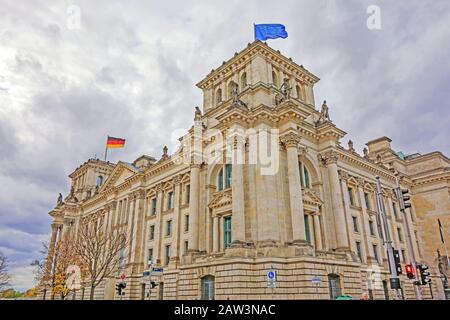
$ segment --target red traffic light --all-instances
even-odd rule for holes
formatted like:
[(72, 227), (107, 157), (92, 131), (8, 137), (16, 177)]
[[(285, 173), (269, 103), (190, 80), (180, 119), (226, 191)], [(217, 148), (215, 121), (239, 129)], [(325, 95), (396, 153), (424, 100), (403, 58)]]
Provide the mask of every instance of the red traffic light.
[(405, 264), (405, 268), (406, 274), (409, 279), (413, 279), (415, 277), (414, 274), (413, 268), (411, 264), (407, 264), (406, 266)]

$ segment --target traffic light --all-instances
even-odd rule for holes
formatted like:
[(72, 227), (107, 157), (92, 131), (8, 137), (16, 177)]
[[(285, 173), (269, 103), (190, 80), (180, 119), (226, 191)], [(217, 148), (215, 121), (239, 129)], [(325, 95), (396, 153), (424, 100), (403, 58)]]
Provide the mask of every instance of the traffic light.
[(405, 267), (406, 274), (409, 280), (410, 279), (414, 279), (415, 277), (414, 271), (412, 266), (411, 264), (407, 264)]
[(395, 265), (396, 267), (397, 275), (403, 274), (402, 273), (402, 269), (401, 264), (399, 251), (394, 249), (393, 252)]
[(409, 190), (407, 189), (398, 188), (398, 192), (400, 209), (403, 211), (408, 208), (411, 208), (411, 204), (409, 201), (410, 199)]
[(119, 296), (125, 295), (124, 289), (126, 288), (126, 284), (125, 282), (121, 282), (117, 284), (116, 285), (116, 291)]
[(153, 281), (150, 282), (151, 288), (156, 288), (154, 287), (158, 286), (158, 283), (157, 283)]
[(418, 268), (420, 273), (421, 283), (423, 285), (425, 285), (431, 282), (431, 279), (430, 274), (427, 270), (430, 268), (427, 265), (421, 264), (417, 266), (419, 267)]

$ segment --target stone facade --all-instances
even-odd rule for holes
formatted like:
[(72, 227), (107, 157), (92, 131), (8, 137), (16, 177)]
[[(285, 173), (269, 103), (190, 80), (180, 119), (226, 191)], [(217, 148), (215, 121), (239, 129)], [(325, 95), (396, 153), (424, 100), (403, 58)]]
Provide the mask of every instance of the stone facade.
[[(393, 298), (393, 292), (388, 288), (389, 272), (375, 196), (376, 177), (380, 177), (384, 202), (394, 247), (402, 253), (403, 263), (410, 261), (413, 253), (419, 262), (427, 262), (436, 276), (436, 249), (440, 243), (434, 218), (439, 215), (448, 231), (450, 206), (449, 194), (450, 160), (439, 153), (413, 157), (401, 157), (391, 149), (389, 139), (384, 137), (368, 143), (363, 156), (356, 153), (351, 143), (345, 149), (340, 142), (346, 133), (334, 125), (328, 114), (328, 106), (324, 103), (320, 111), (316, 110), (313, 89), (319, 78), (263, 43), (256, 41), (212, 72), (197, 85), (203, 92), (203, 110), (196, 108), (194, 124), (180, 140), (180, 148), (170, 156), (165, 149), (160, 160), (144, 155), (133, 163), (119, 162), (114, 164), (91, 158), (71, 174), (72, 192), (49, 213), (54, 218), (52, 246), (64, 235), (75, 230), (83, 217), (98, 214), (106, 216), (108, 230), (119, 227), (131, 241), (126, 253), (126, 266), (118, 272), (127, 274), (126, 299), (329, 299), (334, 294), (346, 294), (358, 299), (364, 291), (378, 299)], [(395, 170), (400, 173), (402, 186), (412, 190), (413, 207), (403, 217), (392, 189), (396, 186)], [(105, 281), (96, 291), (95, 299), (117, 299), (114, 288), (118, 278)], [(143, 278), (143, 272), (148, 269), (149, 261), (164, 268), (164, 275), (152, 277), (159, 285), (150, 292), (148, 278)], [(403, 292), (406, 299), (415, 298), (412, 283), (402, 275)], [(268, 288), (266, 273), (271, 269), (277, 269), (276, 288)], [(435, 298), (443, 294), (439, 279), (433, 278), (432, 288)], [(414, 253), (409, 250), (405, 240), (410, 230)], [(429, 288), (421, 288), (424, 298), (431, 298)], [(79, 291), (74, 298), (80, 299), (88, 297), (88, 293)], [(311, 281), (316, 275), (322, 279), (317, 285)]]

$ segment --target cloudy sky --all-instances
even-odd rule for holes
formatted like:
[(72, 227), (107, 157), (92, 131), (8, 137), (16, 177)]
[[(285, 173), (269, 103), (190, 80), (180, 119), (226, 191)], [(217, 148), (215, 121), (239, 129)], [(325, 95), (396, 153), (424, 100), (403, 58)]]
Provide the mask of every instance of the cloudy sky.
[[(317, 106), (326, 98), (332, 120), (349, 134), (359, 152), (368, 140), (386, 135), (393, 139), (393, 147), (406, 153), (440, 151), (450, 156), (450, 58), (450, 1), (429, 0), (379, 1), (375, 0), (247, 1), (73, 1), (0, 0), (0, 195), (0, 250), (9, 257), (14, 287), (21, 290), (33, 286), (31, 260), (39, 257), (41, 242), (49, 239), (50, 219), (47, 214), (54, 205), (59, 191), (67, 194), (69, 187), (68, 174), (88, 158), (102, 155), (107, 134), (127, 138), (127, 147), (110, 151), (110, 160), (132, 161), (143, 153), (160, 157), (162, 146), (166, 144), (173, 150), (177, 139), (192, 123), (194, 107), (202, 102), (201, 92), (194, 84), (253, 40), (253, 23), (284, 23), (289, 34), (287, 39), (270, 40), (269, 44), (321, 78), (315, 89)], [(368, 5), (378, 5), (381, 11), (381, 30), (368, 30), (366, 21), (369, 16), (366, 12)], [(79, 9), (80, 16), (78, 29), (76, 16)]]

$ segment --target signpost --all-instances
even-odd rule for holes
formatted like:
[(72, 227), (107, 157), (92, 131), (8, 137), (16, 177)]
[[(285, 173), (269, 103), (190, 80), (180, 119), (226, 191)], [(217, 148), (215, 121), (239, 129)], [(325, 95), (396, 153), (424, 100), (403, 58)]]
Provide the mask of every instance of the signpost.
[(318, 276), (314, 276), (311, 280), (312, 283), (316, 286), (316, 290), (317, 298), (319, 299), (318, 287), (321, 282), (321, 278)]
[(276, 270), (272, 268), (272, 269), (267, 272), (267, 286), (268, 288), (272, 288), (272, 299), (274, 299), (274, 292), (276, 285), (276, 280), (277, 274)]

